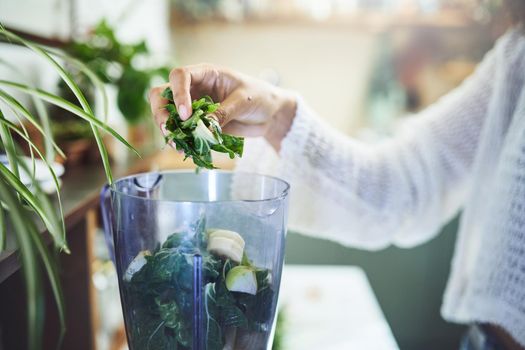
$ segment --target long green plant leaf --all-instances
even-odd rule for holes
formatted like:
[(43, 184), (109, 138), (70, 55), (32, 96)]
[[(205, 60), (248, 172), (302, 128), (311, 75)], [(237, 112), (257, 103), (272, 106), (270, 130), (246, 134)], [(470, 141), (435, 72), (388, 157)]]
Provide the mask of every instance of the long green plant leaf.
[[(40, 151), (29, 138), (25, 135), (11, 122), (4, 119), (0, 119), (0, 123), (7, 126), (19, 134), (35, 151), (46, 163), (53, 177), (57, 191), (58, 201), (60, 211), (60, 215), (57, 220), (54, 215), (54, 208), (48, 198), (42, 191), (38, 183), (33, 179), (32, 186), (33, 190), (36, 194), (34, 198), (28, 197), (25, 191), (26, 187), (22, 184), (17, 184), (15, 179), (8, 173), (8, 169), (0, 163), (0, 181), (10, 184), (12, 189), (20, 195), (39, 215), (50, 233), (53, 234), (46, 222), (56, 222), (60, 219), (62, 232), (60, 237), (54, 237), (54, 241), (57, 246), (69, 253), (69, 249), (65, 243), (65, 232), (61, 199), (58, 190), (59, 183), (56, 174), (50, 164), (43, 158)], [(66, 331), (64, 298), (57, 271), (56, 264), (52, 261), (52, 257), (44, 244), (41, 236), (34, 226), (31, 218), (28, 218), (25, 232), (30, 235), (34, 245), (41, 257), (48, 276), (54, 297), (56, 302), (60, 325), (59, 344), (60, 344)], [(28, 171), (27, 167), (23, 161), (20, 164), (23, 170)], [(32, 205), (35, 201), (39, 202), (39, 209)], [(40, 215), (41, 211), (45, 214), (45, 218)], [(12, 181), (15, 181), (14, 187)], [(61, 246), (61, 242), (64, 242)]]
[[(46, 137), (44, 139), (45, 153), (46, 157), (49, 161), (53, 161), (55, 157), (55, 151), (52, 132), (50, 122), (49, 115), (46, 107), (43, 102), (39, 99), (33, 96), (31, 96), (32, 101), (37, 114), (39, 119), (42, 124), (42, 128), (45, 132)], [(8, 61), (3, 59), (0, 56), (0, 64), (4, 65), (20, 76), (26, 82), (32, 85), (35, 85), (31, 78), (26, 75), (20, 68)], [(59, 154), (64, 157), (62, 152), (60, 150)]]
[[(5, 125), (0, 125), (0, 138), (3, 144), (8, 160), (10, 166), (16, 176), (19, 176), (18, 157), (13, 139), (8, 129)], [(3, 113), (0, 109), (0, 119), (4, 119)]]
[(66, 331), (65, 302), (63, 293), (57, 268), (57, 264), (53, 257), (49, 252), (44, 243), (41, 234), (32, 226), (29, 232), (33, 243), (41, 258), (45, 268), (56, 303), (59, 318), (60, 328), (58, 347), (59, 348)]
[(42, 297), (41, 278), (39, 271), (36, 256), (31, 237), (28, 233), (31, 221), (25, 214), (25, 210), (19, 201), (13, 189), (0, 177), (0, 196), (9, 210), (9, 215), (13, 226), (16, 239), (19, 249), (22, 269), (26, 287), (28, 320), (28, 337), (27, 337), (29, 349), (34, 350), (40, 349), (42, 336), (41, 331), (42, 324), (39, 313), (41, 306)]
[(4, 165), (0, 162), (0, 176), (30, 205), (41, 219), (49, 232), (53, 237), (57, 246), (64, 250), (68, 251), (67, 245), (64, 239), (60, 225), (54, 220), (53, 215), (49, 215), (49, 208), (43, 204), (43, 198), (38, 198), (29, 190), (27, 186), (22, 183), (17, 176), (13, 173)]
[(72, 103), (39, 89), (36, 89), (23, 84), (0, 80), (0, 86), (9, 86), (13, 88), (38, 97), (50, 103), (60, 107), (88, 121), (91, 125), (94, 136), (101, 155), (108, 181), (111, 185), (113, 181), (107, 151), (104, 145), (100, 134), (97, 128), (97, 126), (111, 134), (121, 142), (136, 153), (139, 157), (139, 153), (121, 136), (113, 129), (95, 117), (92, 113), (80, 108)]
[[(57, 248), (69, 253), (69, 250), (66, 244), (60, 245), (57, 243), (61, 242), (66, 243), (64, 218), (63, 213), (63, 207), (59, 189), (60, 189), (60, 184), (55, 171), (51, 164), (44, 158), (41, 152), (31, 140), (28, 136), (21, 132), (16, 125), (4, 118), (0, 118), (0, 123), (6, 126), (19, 135), (29, 146), (44, 162), (52, 177), (57, 197), (58, 208), (60, 214), (56, 220), (51, 220), (56, 222), (59, 221), (61, 229), (59, 239), (55, 241)], [(54, 214), (54, 208), (46, 196), (43, 193), (42, 196), (38, 196), (42, 202), (42, 207), (49, 213)], [(23, 161), (19, 165), (27, 171), (27, 168)], [(51, 231), (50, 234), (54, 234)]]
[(7, 233), (7, 224), (6, 220), (5, 211), (0, 202), (0, 252), (1, 252), (6, 249)]
[[(53, 139), (51, 133), (46, 131), (38, 122), (34, 116), (17, 100), (14, 97), (3, 90), (0, 89), (0, 99), (4, 101), (7, 105), (15, 111), (19, 113), (31, 123), (47, 142), (49, 142), (54, 149), (61, 157), (66, 158), (65, 154), (63, 152)], [(46, 156), (49, 161), (53, 160)], [(37, 101), (41, 101), (39, 99), (35, 98)]]
[(41, 100), (32, 96), (32, 100), (37, 114), (42, 125), (42, 129), (44, 130), (44, 137), (45, 157), (49, 162), (53, 162), (55, 159), (55, 151), (62, 157), (65, 159), (67, 158), (60, 148), (56, 145), (51, 127), (51, 124), (47, 108)]
[[(10, 32), (3, 30), (3, 34), (10, 39), (20, 42), (44, 59), (53, 66), (60, 76), (77, 98), (83, 109), (86, 113), (91, 115), (94, 119), (98, 119), (92, 115), (93, 113), (84, 95), (69, 73), (52, 57), (43, 49), (37, 45), (25, 40), (18, 36)], [(93, 134), (100, 152), (103, 164), (109, 184), (113, 184), (112, 174), (106, 147), (103, 142), (99, 131), (96, 124), (90, 121)]]
[(47, 92), (36, 88), (30, 87), (24, 84), (4, 80), (0, 80), (0, 86), (9, 87), (40, 98), (45, 101), (62, 108), (74, 114), (87, 121), (92, 123), (109, 133), (128, 148), (133, 151), (136, 155), (140, 157), (139, 152), (112, 128), (103, 122), (72, 103)]
[[(102, 92), (104, 113), (104, 121), (107, 122), (108, 104), (108, 99), (104, 84), (85, 64), (64, 53), (59, 53), (48, 50), (44, 53), (47, 53), (47, 58), (54, 60), (49, 54), (55, 55), (63, 59), (70, 64), (74, 66), (87, 76), (94, 85)], [(60, 75), (75, 95), (80, 103), (84, 111), (94, 116), (93, 112), (85, 97), (73, 80), (68, 72), (67, 72), (59, 65), (55, 63), (55, 67), (62, 70)], [(100, 152), (108, 183), (113, 183), (113, 179), (108, 154), (99, 131), (97, 127), (91, 123), (92, 132)]]
[[(50, 61), (58, 71), (62, 79), (64, 80), (76, 97), (81, 105), (82, 109), (87, 113), (95, 117), (91, 108), (84, 95), (78, 86), (73, 80), (69, 73), (62, 68), (46, 51), (42, 50), (41, 51), (37, 51)], [(91, 128), (101, 156), (107, 179), (109, 184), (113, 184), (113, 178), (108, 154), (99, 131), (97, 127), (94, 123), (90, 122)]]
[(101, 94), (102, 98), (103, 114), (103, 121), (107, 122), (109, 106), (109, 99), (107, 93), (106, 87), (103, 81), (85, 64), (79, 60), (63, 52), (45, 48), (47, 53), (60, 58), (76, 68), (81, 72), (86, 75), (93, 84)]
[[(33, 175), (31, 190), (20, 181), (18, 166), (27, 167), (26, 163), (20, 160), (20, 156), (16, 151), (11, 132), (15, 132), (27, 142), (31, 150), (41, 156), (41, 152), (29, 138), (25, 129), (20, 130), (17, 126), (6, 120), (1, 114), (0, 123), (0, 131), (2, 138), (2, 143), (12, 164), (13, 172), (4, 165), (0, 163), (0, 197), (7, 210), (19, 248), (27, 291), (28, 315), (28, 336), (30, 349), (38, 349), (41, 344), (43, 314), (40, 309), (42, 292), (38, 263), (35, 251), (40, 255), (50, 281), (59, 312), (62, 330), (65, 330), (64, 303), (55, 263), (52, 259), (26, 208), (27, 204), (38, 215), (52, 236), (56, 244), (68, 248), (65, 244), (65, 236), (60, 234), (60, 227), (64, 231), (62, 219), (62, 228), (53, 216), (56, 212), (41, 190)], [(89, 122), (101, 155), (108, 182), (112, 184), (112, 178), (107, 151), (100, 134), (99, 128), (107, 132), (141, 157), (136, 150), (122, 137), (114, 130), (95, 116), (83, 93), (70, 75), (55, 58), (52, 54), (36, 44), (25, 40), (6, 30), (0, 24), (0, 33), (9, 39), (21, 43), (52, 65), (77, 98), (82, 108), (57, 96), (25, 84), (3, 80), (0, 81), (0, 87), (9, 87), (27, 94), (36, 99), (47, 102), (62, 108)], [(18, 108), (14, 113), (32, 117), (25, 109)], [(53, 176), (57, 189), (58, 199), (58, 180), (51, 166), (46, 162)], [(92, 81), (94, 85), (99, 85), (89, 73), (84, 72)], [(50, 130), (43, 127), (44, 133), (50, 134)], [(107, 96), (105, 100), (105, 110), (107, 110)], [(16, 108), (12, 102), (10, 108)]]
[[(99, 150), (106, 175), (109, 184), (113, 184), (113, 175), (111, 171), (111, 166), (109, 162), (109, 157), (108, 152), (97, 127), (91, 122), (91, 129)], [(60, 65), (56, 64), (57, 69), (62, 70), (60, 75), (75, 95), (85, 112), (94, 116), (93, 111), (90, 106), (81, 90), (80, 90), (71, 77)], [(104, 90), (104, 85), (96, 75), (92, 72), (82, 63), (80, 61), (68, 58), (69, 62), (75, 65), (84, 72), (95, 85), (100, 84)], [(107, 106), (105, 106), (104, 119), (106, 122), (107, 118)], [(48, 58), (52, 60), (51, 56), (47, 55)]]
[[(45, 195), (36, 195), (31, 192), (27, 186), (23, 184), (18, 177), (4, 165), (0, 163), (0, 173), (4, 175), (6, 179), (27, 202), (35, 211), (42, 221), (53, 238), (57, 247), (65, 252), (69, 252), (65, 237), (65, 225), (63, 219), (63, 211), (61, 199), (59, 191), (59, 182), (55, 172), (52, 167), (43, 156), (41, 152), (31, 140), (11, 122), (7, 120), (2, 116), (0, 110), (0, 128), (8, 128), (14, 131), (28, 143), (29, 147), (33, 149), (44, 162), (52, 175), (55, 187), (59, 209), (60, 217), (55, 217), (55, 209)], [(23, 167), (25, 171), (30, 173), (25, 163), (22, 161), (18, 165)], [(34, 188), (38, 189), (38, 184), (33, 184)]]
[[(29, 150), (32, 167), (31, 168), (31, 172), (26, 173), (30, 174), (31, 178), (35, 178), (36, 174), (36, 162), (34, 154), (34, 151), (32, 147), (29, 147)], [(16, 118), (22, 130), (21, 131), (26, 138), (29, 139), (29, 134), (26, 127), (25, 126), (19, 113), (15, 111), (13, 111)], [(18, 146), (18, 144), (15, 145), (17, 152), (17, 154), (23, 154), (23, 152)], [(24, 162), (20, 162), (18, 167), (25, 164)]]

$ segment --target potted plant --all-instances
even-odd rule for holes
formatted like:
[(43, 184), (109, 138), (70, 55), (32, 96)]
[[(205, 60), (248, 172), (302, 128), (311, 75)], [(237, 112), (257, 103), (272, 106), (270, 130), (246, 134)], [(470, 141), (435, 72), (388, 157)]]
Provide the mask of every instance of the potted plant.
[[(101, 82), (116, 89), (116, 104), (120, 112), (128, 124), (128, 140), (141, 147), (147, 138), (145, 127), (152, 125), (144, 123), (149, 110), (149, 105), (146, 99), (146, 94), (152, 84), (153, 79), (161, 77), (165, 80), (169, 72), (169, 68), (162, 66), (148, 66), (145, 62), (150, 53), (145, 41), (127, 44), (121, 42), (117, 37), (115, 31), (106, 21), (102, 19), (84, 41), (74, 41), (64, 49), (68, 54), (82, 62), (96, 75)], [(88, 78), (82, 70), (73, 69), (78, 77), (78, 81), (87, 89), (90, 84)], [(78, 128), (78, 135), (81, 140), (86, 132), (82, 128)], [(65, 83), (61, 82), (62, 88)], [(69, 93), (66, 88), (65, 93)], [(90, 94), (92, 99), (94, 94)]]
[[(21, 120), (18, 124), (6, 119), (4, 107), (0, 107), (0, 149), (6, 156), (6, 162), (0, 162), (0, 253), (5, 247), (6, 227), (9, 227), (17, 242), (22, 271), (26, 287), (28, 320), (28, 343), (30, 349), (41, 349), (42, 329), (41, 305), (43, 293), (41, 267), (50, 283), (53, 295), (56, 301), (62, 330), (65, 330), (64, 302), (53, 251), (69, 253), (65, 235), (65, 228), (61, 204), (58, 179), (52, 164), (53, 153), (64, 155), (54, 140), (47, 116), (43, 112), (37, 117), (29, 108), (7, 92), (14, 90), (31, 96), (39, 103), (43, 101), (66, 110), (89, 126), (98, 147), (108, 182), (113, 183), (107, 150), (101, 138), (105, 134), (110, 135), (130, 149), (136, 152), (132, 146), (103, 120), (94, 115), (93, 110), (84, 93), (61, 62), (66, 62), (72, 67), (80, 71), (99, 89), (104, 93), (104, 87), (97, 75), (81, 62), (60, 51), (53, 51), (26, 40), (8, 31), (0, 25), (0, 35), (11, 42), (24, 45), (35, 55), (45, 59), (57, 72), (63, 81), (78, 101), (77, 105), (55, 94), (34, 87), (24, 82), (0, 79), (0, 100)], [(22, 144), (28, 147), (31, 159), (40, 158), (45, 164), (53, 178), (58, 209), (54, 206), (36, 178), (30, 162), (26, 162), (21, 148)], [(46, 152), (36, 145), (26, 128), (28, 124), (38, 131), (45, 144)], [(40, 220), (52, 238), (53, 247), (48, 246), (37, 228), (35, 216)], [(8, 57), (0, 57), (0, 64), (8, 62)], [(24, 174), (28, 177), (28, 181), (21, 181)], [(15, 142), (15, 134), (21, 142)]]

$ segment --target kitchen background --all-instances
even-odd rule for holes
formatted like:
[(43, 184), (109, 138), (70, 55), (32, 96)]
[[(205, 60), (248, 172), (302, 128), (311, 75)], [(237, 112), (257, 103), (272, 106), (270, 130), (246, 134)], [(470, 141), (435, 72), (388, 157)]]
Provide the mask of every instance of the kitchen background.
[[(499, 22), (490, 21), (498, 15), (492, 3), (487, 1), (449, 0), (146, 0), (1, 0), (0, 5), (0, 23), (8, 27), (54, 40), (59, 43), (87, 40), (102, 18), (116, 30), (117, 39), (125, 43), (145, 39), (151, 54), (134, 62), (139, 67), (162, 65), (169, 67), (203, 62), (220, 64), (299, 92), (327, 122), (348, 134), (366, 141), (373, 141), (391, 134), (404, 117), (425, 107), (456, 86), (471, 72), (500, 32)], [(286, 261), (291, 264), (357, 265), (364, 268), (400, 349), (452, 349), (457, 347), (463, 327), (446, 323), (440, 318), (439, 309), (454, 245), (458, 221), (454, 220), (444, 227), (442, 234), (430, 242), (409, 250), (392, 247), (378, 252), (359, 251), (292, 232), (288, 237)], [(103, 239), (98, 236), (93, 282), (99, 293), (100, 334), (98, 338), (100, 349), (109, 348), (120, 326), (120, 311), (112, 266), (107, 261)], [(23, 49), (0, 43), (0, 50), (6, 53), (44, 89), (58, 89), (55, 76), (29, 57)], [(113, 107), (109, 114), (111, 125), (133, 137), (134, 133), (120, 109)], [(146, 140), (153, 134), (147, 118), (133, 125), (146, 125)], [(135, 89), (132, 84), (110, 88), (110, 95), (117, 95), (120, 88)], [(12, 72), (0, 68), (0, 76), (8, 77)], [(158, 76), (151, 83), (163, 80)]]

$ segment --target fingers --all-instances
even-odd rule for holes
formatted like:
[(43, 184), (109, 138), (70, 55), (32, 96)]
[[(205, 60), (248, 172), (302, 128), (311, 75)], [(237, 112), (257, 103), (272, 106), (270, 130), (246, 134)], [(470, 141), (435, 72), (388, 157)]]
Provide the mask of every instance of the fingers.
[(227, 99), (223, 100), (219, 107), (215, 112), (210, 114), (218, 121), (221, 126), (228, 123), (232, 120), (248, 112), (251, 102), (251, 98), (246, 96), (245, 92), (241, 89), (237, 89), (225, 98)]
[(169, 86), (171, 87), (173, 94), (174, 102), (182, 120), (188, 119), (192, 115), (191, 96), (191, 90), (193, 86), (198, 85), (206, 81), (207, 85), (213, 86), (218, 78), (219, 74), (216, 68), (210, 65), (203, 64), (172, 69), (169, 78)]
[[(164, 108), (169, 101), (161, 96), (161, 93), (168, 87), (168, 83), (160, 86), (155, 87), (150, 90), (149, 97), (152, 113), (156, 123), (164, 136), (168, 136), (168, 131), (165, 124), (169, 116), (168, 111)], [(171, 147), (176, 148), (175, 144), (171, 141), (167, 142)]]
[(251, 137), (257, 137), (264, 136), (266, 132), (266, 126), (262, 124), (248, 124), (237, 121), (234, 120), (225, 125), (222, 129), (224, 133), (236, 136)]
[(263, 136), (266, 130), (265, 122), (266, 114), (261, 112), (257, 102), (257, 96), (253, 96), (251, 90), (246, 88), (239, 77), (227, 70), (219, 69), (214, 66), (206, 64), (202, 64), (173, 69), (169, 77), (169, 83), (158, 87), (151, 90), (150, 95), (151, 108), (157, 124), (164, 134), (167, 132), (164, 125), (170, 114), (163, 108), (169, 101), (160, 96), (166, 87), (170, 87), (173, 93), (173, 99), (181, 119), (187, 120), (193, 112), (191, 107), (192, 93), (212, 95), (221, 103), (219, 109), (212, 114), (227, 133), (245, 136)]
[(164, 125), (167, 120), (169, 115), (168, 111), (164, 107), (168, 104), (168, 100), (162, 97), (161, 94), (169, 84), (163, 84), (165, 85), (158, 86), (151, 89), (149, 94), (149, 98), (151, 110), (156, 123), (165, 135), (165, 129)]

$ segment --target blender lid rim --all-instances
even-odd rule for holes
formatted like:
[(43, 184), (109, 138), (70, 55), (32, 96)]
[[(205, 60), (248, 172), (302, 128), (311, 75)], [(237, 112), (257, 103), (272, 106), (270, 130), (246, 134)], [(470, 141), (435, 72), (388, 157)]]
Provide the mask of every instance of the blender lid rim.
[[(204, 204), (208, 203), (255, 203), (276, 201), (287, 197), (291, 187), (288, 182), (278, 177), (270, 175), (266, 175), (253, 172), (222, 170), (204, 170), (197, 174), (196, 175), (211, 173), (228, 174), (233, 175), (238, 174), (255, 176), (267, 178), (274, 180), (282, 184), (285, 188), (277, 195), (267, 197), (269, 198), (257, 199), (232, 199), (210, 200), (188, 200), (166, 199), (161, 199), (138, 196), (116, 189), (115, 185), (122, 181), (131, 180), (139, 176), (151, 174), (158, 174), (161, 179), (163, 175), (174, 174), (195, 174), (194, 170), (182, 169), (174, 169), (172, 170), (167, 170), (144, 172), (128, 175), (118, 179), (111, 185), (106, 184), (112, 193), (128, 197), (147, 201), (181, 203), (200, 203)], [(156, 181), (154, 185), (158, 185)]]

